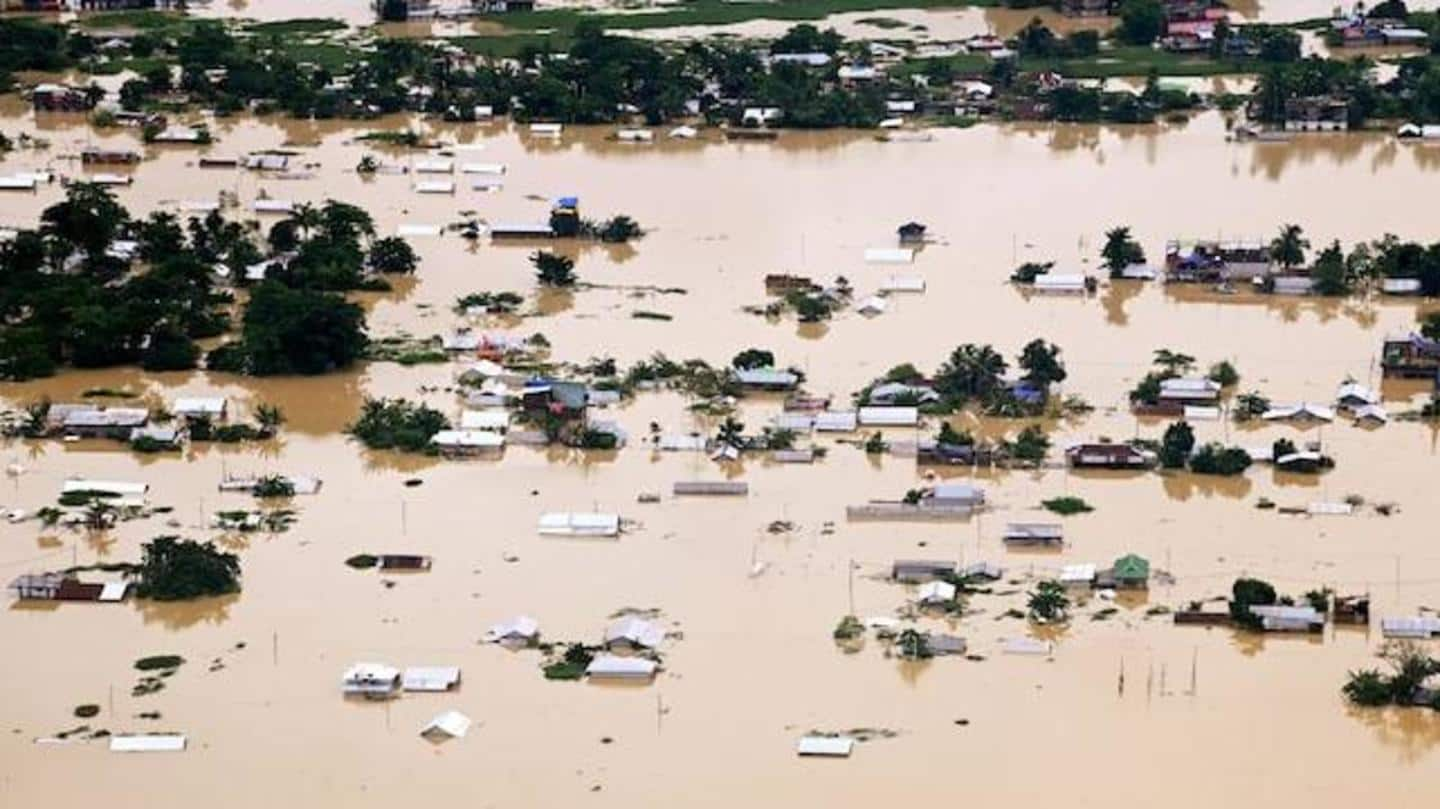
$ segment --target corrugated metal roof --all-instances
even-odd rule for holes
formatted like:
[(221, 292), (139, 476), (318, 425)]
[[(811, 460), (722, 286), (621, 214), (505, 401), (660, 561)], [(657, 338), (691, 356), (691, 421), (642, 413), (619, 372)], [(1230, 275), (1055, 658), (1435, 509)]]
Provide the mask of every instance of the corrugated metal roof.
[(836, 757), (847, 757), (851, 755), (855, 743), (853, 738), (845, 736), (803, 736), (797, 743), (797, 754), (801, 756)]
[(182, 734), (145, 734), (141, 735), (114, 735), (110, 737), (109, 748), (110, 752), (179, 752), (185, 750), (187, 743), (187, 737)]

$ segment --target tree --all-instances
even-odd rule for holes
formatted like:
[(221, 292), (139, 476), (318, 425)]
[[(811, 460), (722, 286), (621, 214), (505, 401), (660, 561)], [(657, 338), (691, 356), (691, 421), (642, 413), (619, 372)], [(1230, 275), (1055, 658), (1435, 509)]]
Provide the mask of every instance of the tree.
[(1251, 391), (1237, 396), (1235, 402), (1235, 416), (1237, 421), (1246, 421), (1261, 416), (1271, 408), (1271, 401), (1257, 391)]
[(273, 435), (285, 421), (285, 417), (280, 407), (261, 402), (255, 409), (255, 418), (263, 433)]
[(1232, 476), (1241, 474), (1251, 465), (1252, 459), (1246, 450), (1234, 447), (1228, 447), (1212, 442), (1201, 447), (1190, 457), (1190, 470), (1197, 474), (1224, 476)]
[(142, 597), (163, 601), (185, 600), (231, 593), (239, 589), (240, 568), (238, 556), (217, 550), (212, 543), (201, 543), (172, 536), (160, 536), (143, 546), (143, 558), (138, 570), (139, 578), (137, 593)]
[(1106, 232), (1106, 242), (1101, 252), (1102, 259), (1112, 278), (1117, 277), (1128, 267), (1135, 264), (1143, 264), (1146, 258), (1142, 247), (1132, 238), (1128, 227), (1116, 227)]
[(775, 368), (775, 355), (770, 351), (751, 347), (741, 352), (732, 359), (731, 366), (738, 370), (748, 370), (760, 368)]
[(597, 232), (601, 242), (618, 244), (627, 242), (644, 235), (638, 224), (630, 216), (620, 215), (605, 221)]
[(1004, 358), (988, 345), (963, 344), (955, 349), (936, 374), (935, 390), (948, 399), (962, 402), (974, 398), (987, 398), (1000, 388), (1007, 365)]
[(717, 443), (739, 449), (744, 445), (744, 424), (733, 417), (727, 417), (719, 426), (716, 438)]
[(1259, 628), (1261, 621), (1259, 617), (1250, 612), (1250, 606), (1266, 606), (1275, 604), (1278, 599), (1276, 591), (1272, 585), (1262, 580), (1241, 577), (1232, 584), (1232, 594), (1229, 606), (1231, 616), (1238, 624), (1251, 628)]
[(1195, 357), (1163, 348), (1153, 351), (1153, 363), (1160, 366), (1172, 377), (1189, 370), (1195, 364)]
[(897, 638), (897, 644), (902, 658), (914, 660), (921, 659), (927, 659), (933, 657), (933, 652), (925, 635), (912, 628), (907, 628), (900, 633)]
[[(66, 189), (66, 199), (47, 208), (41, 214), (41, 235), (55, 239), (62, 246), (74, 245), (87, 254), (92, 260), (103, 255), (105, 251), (117, 237), (121, 228), (129, 222), (129, 215), (107, 188), (91, 183), (73, 183)], [(68, 258), (68, 252), (60, 257)]]
[(1051, 442), (1044, 432), (1034, 425), (1030, 425), (1023, 429), (1014, 442), (1010, 443), (1007, 447), (1010, 456), (1016, 460), (1032, 464), (1038, 467), (1044, 460)]
[(973, 435), (967, 431), (957, 431), (947, 419), (941, 423), (936, 439), (937, 444), (953, 446), (969, 446), (975, 443)]
[(1159, 459), (1164, 468), (1184, 468), (1195, 445), (1195, 439), (1193, 430), (1187, 422), (1181, 420), (1170, 425), (1164, 433), (1159, 453)]
[(1027, 595), (1027, 605), (1031, 619), (1042, 622), (1062, 621), (1066, 619), (1070, 601), (1063, 586), (1056, 581), (1046, 580), (1038, 583), (1036, 589)]
[(408, 243), (401, 237), (386, 237), (375, 241), (371, 246), (368, 258), (368, 263), (371, 269), (385, 274), (400, 273), (413, 273), (418, 265), (418, 256)]
[(569, 287), (574, 285), (577, 280), (573, 271), (574, 261), (569, 257), (548, 251), (537, 251), (531, 255), (530, 262), (535, 267), (539, 283), (545, 286), (558, 287)]
[(1019, 355), (1018, 364), (1025, 372), (1023, 378), (1027, 383), (1045, 390), (1052, 384), (1063, 382), (1068, 376), (1063, 363), (1059, 358), (1061, 350), (1058, 346), (1037, 338), (1026, 344)]
[(1440, 340), (1440, 313), (1431, 313), (1422, 322), (1420, 329), (1422, 336), (1432, 340)]
[(1207, 378), (1224, 388), (1234, 387), (1241, 378), (1235, 366), (1226, 359), (1212, 365), (1207, 374)]
[(380, 450), (393, 449), (409, 452), (422, 452), (429, 449), (432, 439), (437, 433), (450, 427), (449, 422), (442, 413), (423, 404), (416, 404), (403, 399), (366, 398), (357, 421), (348, 426), (347, 431), (362, 442), (367, 448)]
[(1305, 250), (1309, 248), (1310, 244), (1303, 236), (1303, 229), (1298, 225), (1288, 224), (1283, 226), (1275, 239), (1271, 241), (1270, 252), (1270, 258), (1286, 270), (1302, 265), (1305, 259)]
[(240, 340), (217, 347), (207, 358), (207, 365), (213, 369), (262, 376), (292, 374), (315, 375), (347, 367), (362, 355), (368, 343), (363, 309), (337, 295), (305, 289), (291, 289), (276, 281), (266, 281), (255, 287), (245, 311)]
[(363, 156), (356, 166), (356, 173), (363, 175), (375, 174), (379, 168), (379, 163), (373, 156), (368, 154)]
[(1317, 294), (1328, 296), (1340, 296), (1350, 293), (1352, 280), (1348, 264), (1337, 239), (1318, 254), (1311, 273), (1314, 280), (1314, 289)]
[(1164, 31), (1166, 20), (1166, 12), (1160, 0), (1124, 0), (1120, 7), (1121, 23), (1118, 30), (1119, 37), (1128, 44), (1137, 45), (1148, 45), (1155, 41)]
[(379, 17), (382, 22), (403, 22), (408, 20), (409, 5), (407, 0), (382, 0), (379, 9)]

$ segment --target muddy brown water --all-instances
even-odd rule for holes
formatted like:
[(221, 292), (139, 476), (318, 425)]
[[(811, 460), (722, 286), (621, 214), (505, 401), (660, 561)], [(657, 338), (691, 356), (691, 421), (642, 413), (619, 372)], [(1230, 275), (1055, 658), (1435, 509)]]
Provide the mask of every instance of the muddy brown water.
[[(1244, 572), (1296, 594), (1320, 585), (1373, 595), (1379, 616), (1440, 605), (1440, 552), (1434, 546), (1437, 433), (1423, 424), (1395, 422), (1381, 429), (1196, 424), (1200, 438), (1263, 446), (1282, 436), (1323, 441), (1339, 468), (1315, 479), (1254, 468), (1243, 478), (1052, 471), (978, 472), (995, 509), (964, 524), (847, 524), (843, 506), (923, 484), (909, 458), (874, 458), (824, 437), (829, 457), (811, 467), (750, 460), (723, 469), (695, 454), (656, 454), (634, 445), (654, 421), (669, 431), (710, 428), (675, 394), (646, 394), (612, 413), (632, 434), (630, 449), (590, 454), (511, 447), (500, 461), (450, 462), (366, 452), (339, 434), (366, 396), (420, 396), (451, 412), (451, 367), (375, 364), (317, 379), (247, 380), (201, 373), (80, 372), (0, 388), (7, 403), (72, 399), (89, 387), (129, 388), (161, 402), (183, 393), (223, 393), (244, 409), (276, 402), (290, 418), (281, 440), (260, 447), (194, 449), (182, 457), (140, 457), (101, 443), (8, 443), (0, 455), (25, 473), (0, 480), (0, 504), (32, 510), (51, 503), (67, 475), (148, 481), (151, 500), (176, 511), (95, 535), (22, 523), (0, 527), (0, 575), (138, 557), (140, 543), (162, 532), (218, 539), (243, 557), (243, 593), (186, 605), (5, 607), (0, 628), (13, 659), (0, 670), (0, 786), (6, 805), (74, 804), (101, 794), (159, 806), (249, 807), (265, 802), (378, 807), (416, 798), (515, 806), (819, 802), (863, 806), (896, 791), (1010, 802), (1066, 799), (1199, 808), (1261, 795), (1281, 804), (1431, 806), (1440, 769), (1440, 721), (1427, 712), (1353, 712), (1338, 697), (1345, 671), (1371, 663), (1379, 633), (1353, 628), (1297, 639), (1174, 626), (1146, 609), (1221, 594)], [(1090, 298), (1025, 297), (1004, 281), (1017, 260), (1054, 260), (1061, 269), (1093, 271), (1104, 228), (1129, 223), (1154, 260), (1172, 235), (1268, 237), (1284, 222), (1302, 222), (1314, 244), (1393, 233), (1433, 241), (1432, 193), (1440, 151), (1367, 134), (1307, 137), (1283, 144), (1227, 143), (1219, 115), (1202, 115), (1187, 125), (1137, 128), (1004, 126), (938, 131), (931, 143), (882, 143), (863, 133), (786, 133), (774, 144), (727, 144), (717, 138), (622, 147), (599, 130), (569, 130), (554, 144), (502, 125), (426, 127), (437, 138), (484, 145), (464, 160), (506, 163), (503, 191), (419, 196), (406, 176), (357, 177), (352, 168), (368, 150), (350, 125), (239, 119), (220, 123), (210, 148), (152, 147), (119, 197), (136, 212), (233, 189), (247, 205), (260, 190), (295, 201), (332, 197), (365, 205), (386, 234), (402, 223), (442, 223), (471, 208), (490, 221), (539, 220), (553, 196), (578, 194), (586, 215), (632, 214), (650, 234), (625, 250), (567, 245), (585, 282), (687, 288), (683, 297), (594, 289), (548, 298), (513, 331), (545, 333), (562, 361), (609, 355), (626, 364), (655, 351), (721, 363), (746, 346), (767, 347), (839, 400), (902, 360), (932, 369), (961, 341), (990, 342), (1009, 357), (1037, 335), (1061, 344), (1071, 375), (1062, 388), (1096, 405), (1094, 414), (1045, 425), (1057, 444), (1101, 436), (1158, 438), (1166, 422), (1131, 418), (1123, 397), (1160, 346), (1238, 365), (1243, 383), (1281, 401), (1328, 401), (1347, 374), (1376, 385), (1378, 340), (1415, 323), (1415, 301), (1286, 299), (1114, 283)], [(913, 594), (879, 579), (894, 558), (992, 559), (1022, 581), (1134, 551), (1176, 577), (1100, 622), (1092, 600), (1055, 639), (1054, 660), (1000, 654), (1000, 640), (1033, 632), (1000, 614), (1023, 603), (1023, 593), (975, 598), (975, 616), (920, 625), (963, 635), (986, 659), (899, 663), (872, 638), (857, 655), (836, 650), (829, 633), (851, 604), (860, 616), (892, 615)], [(476, 643), (493, 621), (533, 614), (550, 640), (597, 639), (608, 615), (623, 607), (660, 608), (671, 631), (663, 674), (648, 688), (544, 682), (535, 652), (511, 653)], [(424, 259), (416, 281), (366, 299), (373, 334), (437, 333), (460, 324), (449, 305), (464, 292), (511, 289), (536, 299), (525, 245), (471, 245), (450, 236), (413, 241)], [(850, 312), (815, 330), (743, 314), (740, 307), (765, 301), (761, 276), (780, 271), (850, 279), (863, 296), (890, 274), (922, 274), (929, 288), (870, 321)], [(215, 487), (225, 473), (318, 473), (323, 492), (294, 500), (300, 520), (287, 534), (223, 537), (204, 527), (211, 513), (252, 503)], [(76, 117), (28, 115), (9, 102), (0, 130), (48, 138), (50, 149), (10, 153), (0, 173), (48, 166), (73, 177), (84, 144), (139, 147), (131, 131), (94, 132)], [(368, 706), (340, 698), (340, 672), (359, 660), (463, 666), (462, 690)], [(102, 705), (91, 727), (187, 732), (185, 754), (121, 756), (96, 743), (37, 745), (32, 740), (79, 724), (70, 712), (80, 702)], [(1005, 521), (1050, 519), (1037, 504), (1062, 493), (1084, 497), (1097, 511), (1064, 520), (1070, 543), (1062, 554), (1006, 553), (997, 539)], [(285, 146), (316, 167), (314, 180), (277, 180), (194, 167), (197, 157)], [(542, 511), (614, 510), (637, 524), (619, 541), (564, 541), (535, 536)], [(807, 729), (894, 728), (900, 736), (863, 743), (846, 762), (797, 760), (792, 744)], [(1291, 507), (1353, 495), (1400, 505), (1394, 516), (1288, 517), (1254, 508), (1261, 496)], [(863, 249), (893, 244), (894, 227), (910, 218), (926, 222), (935, 238), (909, 267), (866, 265)], [(341, 561), (360, 551), (433, 554), (431, 573), (390, 577), (348, 569)], [(189, 660), (160, 693), (132, 699), (135, 658), (166, 652)], [(727, 476), (751, 482), (748, 499), (671, 499), (673, 481)], [(434, 747), (416, 735), (426, 720), (453, 707), (478, 721), (467, 738)], [(0, 196), (0, 224), (25, 225), (63, 191)], [(1417, 406), (1423, 385), (1383, 384), (1392, 413)], [(752, 431), (780, 410), (779, 399), (758, 396), (740, 414)], [(1012, 436), (1024, 423), (957, 418), (959, 426)], [(631, 319), (636, 308), (672, 313), (672, 322)], [(666, 493), (660, 505), (637, 505), (640, 491)], [(768, 534), (772, 520), (794, 521), (794, 533)]]

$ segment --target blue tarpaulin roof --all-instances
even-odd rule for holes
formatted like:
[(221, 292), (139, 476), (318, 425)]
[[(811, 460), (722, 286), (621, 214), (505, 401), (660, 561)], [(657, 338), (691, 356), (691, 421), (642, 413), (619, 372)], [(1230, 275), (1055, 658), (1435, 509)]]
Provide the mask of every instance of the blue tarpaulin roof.
[(560, 197), (555, 203), (557, 207), (568, 208), (574, 208), (578, 207), (578, 197), (572, 196), (567, 196), (565, 197)]

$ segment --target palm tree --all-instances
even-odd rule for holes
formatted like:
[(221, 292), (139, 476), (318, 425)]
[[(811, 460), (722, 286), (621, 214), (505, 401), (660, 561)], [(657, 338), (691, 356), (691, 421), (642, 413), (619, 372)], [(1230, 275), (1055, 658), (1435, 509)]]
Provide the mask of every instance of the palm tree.
[(320, 226), (322, 222), (321, 212), (312, 203), (301, 203), (292, 210), (291, 220), (304, 235), (304, 239), (308, 241), (314, 229)]
[(914, 629), (905, 629), (898, 636), (897, 643), (902, 657), (908, 659), (926, 659), (932, 657), (933, 653), (925, 636)]
[(1171, 376), (1176, 375), (1193, 367), (1195, 361), (1194, 357), (1186, 354), (1173, 351), (1163, 348), (1154, 351), (1153, 363), (1162, 366)]
[(957, 398), (968, 398), (984, 396), (994, 391), (999, 385), (1007, 366), (1005, 359), (989, 345), (964, 344), (956, 348), (937, 374), (937, 388), (946, 395)]
[(739, 448), (743, 442), (744, 425), (732, 416), (725, 419), (718, 428), (717, 437), (717, 442), (723, 445)]
[(1303, 230), (1299, 225), (1287, 224), (1282, 227), (1279, 234), (1272, 242), (1270, 248), (1270, 258), (1287, 270), (1303, 264), (1305, 257), (1305, 250), (1310, 247), (1310, 243), (1303, 235)]
[(284, 414), (278, 406), (263, 403), (256, 406), (255, 416), (262, 433), (269, 435), (275, 433), (285, 420)]
[(1032, 619), (1044, 621), (1064, 620), (1070, 603), (1062, 585), (1055, 581), (1042, 581), (1037, 585), (1036, 590), (1028, 594), (1028, 608)]
[(108, 529), (113, 523), (118, 512), (116, 507), (99, 498), (94, 498), (86, 505), (84, 520), (85, 524), (89, 530), (98, 532)]

